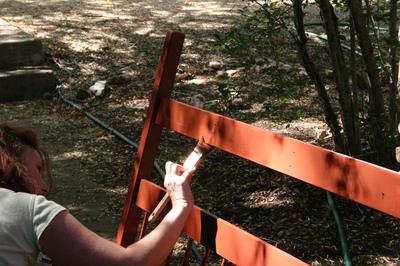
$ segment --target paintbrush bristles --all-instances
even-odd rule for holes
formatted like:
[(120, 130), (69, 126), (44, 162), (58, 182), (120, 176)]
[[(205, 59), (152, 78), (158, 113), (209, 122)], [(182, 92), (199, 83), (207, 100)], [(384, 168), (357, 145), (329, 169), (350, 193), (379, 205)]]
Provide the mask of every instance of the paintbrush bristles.
[(200, 151), (203, 155), (207, 153), (213, 149), (214, 148), (203, 141), (205, 140), (200, 140), (197, 144), (195, 148), (196, 151), (197, 149), (199, 153)]

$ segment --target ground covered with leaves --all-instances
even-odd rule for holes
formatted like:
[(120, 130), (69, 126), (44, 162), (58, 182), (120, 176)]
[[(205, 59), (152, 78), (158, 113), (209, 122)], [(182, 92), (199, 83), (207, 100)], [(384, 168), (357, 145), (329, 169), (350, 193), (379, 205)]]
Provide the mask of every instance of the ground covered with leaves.
[[(217, 33), (227, 31), (240, 16), (240, 10), (245, 4), (241, 1), (115, 1), (111, 0), (97, 1), (38, 1), (0, 0), (1, 17), (42, 40), (48, 60), (67, 98), (79, 103), (86, 110), (138, 143), (143, 119), (152, 87), (156, 67), (166, 31), (173, 29), (187, 34), (174, 90), (173, 97), (187, 103), (321, 146), (332, 148), (332, 139), (323, 118), (316, 95), (303, 69), (298, 63), (295, 48), (288, 39), (282, 39), (272, 54), (284, 54), (287, 60), (278, 62), (274, 56), (267, 58), (250, 51), (247, 57), (232, 57), (226, 54)], [(292, 178), (250, 163), (220, 151), (213, 151), (199, 168), (193, 180), (193, 190), (197, 205), (243, 228), (268, 242), (313, 265), (340, 265), (342, 261), (339, 240), (334, 219), (327, 203), (325, 192)], [(136, 149), (102, 129), (54, 95), (53, 99), (0, 105), (0, 118), (14, 123), (31, 125), (37, 128), (53, 162), (55, 185), (51, 197), (69, 208), (84, 224), (106, 237), (113, 238), (121, 213)], [(337, 197), (337, 203), (342, 214), (354, 265), (400, 265), (400, 220)], [(166, 131), (162, 138), (157, 159), (161, 166), (166, 160), (181, 161), (194, 146), (194, 142)], [(79, 92), (84, 91), (99, 80), (107, 80), (107, 93), (102, 97), (80, 97)], [(155, 172), (155, 180), (161, 185), (161, 177)]]

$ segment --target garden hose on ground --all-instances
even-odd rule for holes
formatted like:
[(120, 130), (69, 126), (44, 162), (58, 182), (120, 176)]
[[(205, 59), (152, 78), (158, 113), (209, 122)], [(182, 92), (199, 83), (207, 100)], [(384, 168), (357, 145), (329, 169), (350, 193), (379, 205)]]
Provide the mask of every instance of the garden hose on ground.
[(337, 226), (338, 234), (339, 234), (340, 242), (344, 260), (345, 266), (352, 266), (351, 258), (350, 257), (348, 245), (346, 236), (343, 225), (343, 220), (339, 212), (338, 212), (336, 204), (333, 197), (332, 193), (331, 193), (327, 191), (326, 194), (328, 203), (331, 210), (334, 216), (335, 221)]
[[(312, 32), (306, 31), (303, 32), (308, 36), (317, 38), (324, 41), (328, 41), (328, 39), (326, 35), (323, 35)], [(348, 50), (351, 50), (351, 47), (348, 45), (342, 42), (340, 42), (341, 47), (342, 47)], [(362, 54), (361, 52), (356, 50), (355, 53), (356, 55), (361, 56), (362, 56)], [(293, 27), (292, 31), (295, 32), (295, 28)]]
[[(321, 40), (326, 41), (329, 39), (326, 36), (318, 34), (311, 32), (305, 31), (305, 34), (309, 36), (315, 37)], [(351, 50), (351, 47), (348, 45), (341, 42), (342, 43), (340, 43), (342, 47), (346, 49)], [(362, 56), (362, 53), (359, 51), (355, 51), (355, 54), (359, 56)]]
[[(309, 20), (304, 22), (304, 26), (322, 26), (325, 24), (320, 20)], [(389, 28), (384, 26), (372, 26), (374, 27), (370, 27), (370, 29), (375, 29), (380, 31), (387, 32), (389, 31)], [(346, 20), (339, 20), (338, 22), (340, 26), (350, 26), (350, 22), (349, 22)]]
[[(106, 124), (102, 121), (94, 116), (90, 113), (86, 111), (79, 105), (65, 98), (65, 97), (62, 91), (61, 86), (56, 86), (56, 90), (61, 100), (79, 111), (104, 129), (105, 129), (112, 134), (116, 136), (128, 144), (132, 146), (136, 149), (138, 149), (138, 144), (137, 144), (127, 137), (115, 129), (110, 126)], [(201, 261), (203, 260), (202, 256), (198, 250), (194, 243), (193, 243), (191, 247), (193, 253), (198, 260)], [(163, 177), (165, 176), (165, 173), (161, 168), (157, 162), (154, 162), (154, 166), (158, 173)]]

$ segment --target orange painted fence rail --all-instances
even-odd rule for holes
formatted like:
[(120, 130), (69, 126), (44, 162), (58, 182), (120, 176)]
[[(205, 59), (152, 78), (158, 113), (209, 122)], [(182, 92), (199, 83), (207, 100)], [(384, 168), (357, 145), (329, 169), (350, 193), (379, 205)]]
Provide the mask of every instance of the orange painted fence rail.
[[(134, 174), (129, 189), (118, 231), (116, 240), (118, 244), (126, 246), (143, 237), (147, 226), (147, 217), (154, 209), (165, 192), (151, 181), (150, 177), (163, 127), (197, 140), (203, 138), (206, 143), (214, 147), (293, 177), (318, 187), (375, 209), (400, 219), (400, 177), (399, 173), (291, 138), (287, 137), (220, 115), (193, 107), (174, 100), (170, 99), (173, 84), (185, 35), (177, 32), (168, 32), (155, 79), (153, 93), (147, 113), (134, 166)], [(195, 206), (183, 232), (189, 239), (183, 264), (187, 266), (191, 243), (195, 241), (207, 248), (202, 265), (206, 265), (210, 252), (214, 252), (222, 258), (222, 266), (228, 261), (237, 265), (305, 265), (306, 263), (225, 221)], [(145, 213), (143, 221), (139, 218)], [(139, 226), (141, 230), (137, 237)]]

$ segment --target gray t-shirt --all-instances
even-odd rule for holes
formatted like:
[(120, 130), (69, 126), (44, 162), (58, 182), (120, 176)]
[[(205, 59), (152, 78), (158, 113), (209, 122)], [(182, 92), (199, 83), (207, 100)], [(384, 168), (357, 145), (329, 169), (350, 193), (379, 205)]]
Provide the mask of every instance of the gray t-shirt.
[(21, 192), (17, 193), (7, 189), (0, 188), (0, 265), (34, 265), (39, 251), (39, 239), (41, 235), (56, 215), (66, 209), (52, 201), (47, 200), (45, 197)]

